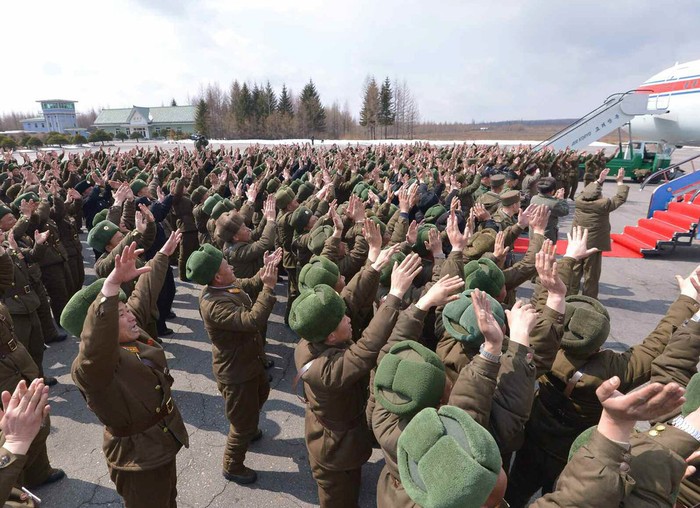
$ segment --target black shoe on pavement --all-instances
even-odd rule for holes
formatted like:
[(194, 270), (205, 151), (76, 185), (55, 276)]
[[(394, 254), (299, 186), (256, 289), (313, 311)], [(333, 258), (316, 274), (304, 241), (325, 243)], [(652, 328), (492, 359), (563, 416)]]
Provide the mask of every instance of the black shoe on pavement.
[(170, 311), (167, 317), (167, 319), (171, 319), (170, 320), (178, 318), (177, 317), (177, 315), (172, 311)]
[(60, 333), (46, 341), (47, 344), (56, 342), (60, 342), (64, 341), (68, 338), (68, 334), (64, 333)]
[(251, 440), (251, 442), (256, 442), (260, 440), (263, 436), (263, 431), (260, 429), (258, 429), (256, 433)]
[(158, 335), (162, 337), (165, 336), (169, 336), (173, 334), (175, 332), (171, 329), (166, 327), (165, 329), (161, 330), (158, 331)]
[(257, 473), (254, 471), (244, 466), (243, 465), (242, 469), (234, 473), (223, 471), (223, 475), (226, 480), (242, 485), (253, 484), (257, 479)]
[(49, 387), (54, 386), (58, 384), (58, 380), (55, 377), (51, 376), (45, 376), (44, 379), (44, 384)]

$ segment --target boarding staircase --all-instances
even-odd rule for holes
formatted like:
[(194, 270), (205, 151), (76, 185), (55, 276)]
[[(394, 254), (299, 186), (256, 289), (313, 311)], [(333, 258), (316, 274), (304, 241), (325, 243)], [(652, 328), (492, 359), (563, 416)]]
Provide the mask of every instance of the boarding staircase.
[[(618, 248), (629, 249), (633, 254), (645, 256), (657, 255), (675, 250), (676, 246), (689, 246), (698, 235), (700, 220), (700, 170), (695, 171), (670, 181), (662, 182), (655, 190), (650, 201), (647, 217), (639, 220), (636, 226), (626, 226), (621, 234), (612, 234), (611, 238)], [(699, 154), (652, 175), (642, 184), (642, 189), (649, 179), (662, 177), (666, 174), (674, 174), (680, 165), (700, 158)]]
[(649, 114), (653, 115), (667, 113), (666, 109), (648, 109), (648, 94), (632, 91), (614, 94), (608, 97), (602, 105), (534, 147), (535, 152), (548, 147), (554, 150), (562, 150), (568, 148), (575, 149), (582, 149), (617, 129), (627, 123), (635, 116)]

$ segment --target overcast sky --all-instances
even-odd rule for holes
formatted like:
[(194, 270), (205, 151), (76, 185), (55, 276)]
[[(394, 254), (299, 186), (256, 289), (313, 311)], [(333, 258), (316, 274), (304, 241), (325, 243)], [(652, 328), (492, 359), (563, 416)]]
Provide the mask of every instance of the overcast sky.
[(495, 1), (346, 0), (342, 2), (315, 0), (213, 0), (33, 1), (3, 1), (4, 70), (0, 90), (0, 111), (37, 112), (37, 99), (58, 98), (78, 100), (78, 112), (91, 108), (168, 105), (172, 97), (182, 105), (205, 84), (216, 81), (227, 90), (234, 79), (251, 83), (269, 81), (278, 92), (284, 82), (297, 94), (312, 77), (325, 105), (347, 103), (355, 116), (360, 111), (363, 80), (368, 74), (405, 80), (417, 99), (422, 120), (461, 122), (579, 117), (601, 103), (611, 93), (635, 88), (650, 76), (676, 63), (700, 58), (697, 34), (700, 18), (697, 0), (658, 2), (644, 0), (624, 1), (501, 0)]

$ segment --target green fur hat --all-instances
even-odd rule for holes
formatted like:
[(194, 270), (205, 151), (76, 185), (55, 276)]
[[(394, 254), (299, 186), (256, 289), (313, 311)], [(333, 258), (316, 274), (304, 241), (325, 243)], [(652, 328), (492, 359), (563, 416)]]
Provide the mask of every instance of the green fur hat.
[[(444, 307), (442, 317), (444, 326), (447, 333), (453, 338), (459, 341), (475, 347), (479, 346), (483, 343), (484, 338), (480, 330), (472, 303), (471, 296), (473, 289), (468, 289), (460, 294), (458, 299), (449, 303)], [(494, 317), (501, 327), (506, 322), (505, 313), (500, 303), (487, 294)]]
[(564, 332), (561, 344), (561, 348), (569, 354), (584, 359), (600, 349), (606, 340), (610, 331), (610, 317), (604, 306), (597, 299), (581, 295), (566, 296), (566, 306), (564, 322)]
[(331, 260), (324, 256), (313, 256), (309, 262), (303, 266), (299, 273), (299, 283), (301, 287), (310, 289), (320, 284), (324, 284), (334, 288), (338, 282), (340, 275), (338, 266)]
[(432, 351), (419, 343), (412, 340), (404, 340), (394, 345), (384, 357), (377, 368), (374, 380), (374, 391), (377, 402), (390, 412), (402, 417), (411, 418), (418, 412), (427, 407), (437, 407), (443, 394), (445, 385), (445, 367), (439, 357)]
[(501, 469), (501, 458), (497, 444), (489, 432), (463, 410), (454, 406), (443, 406), (438, 410), (431, 408), (422, 409), (408, 424), (398, 439), (397, 456), (401, 482), (409, 497), (420, 506), (427, 508), (480, 508), (487, 499), (497, 482)]
[[(89, 307), (90, 307), (100, 293), (106, 278), (101, 278), (77, 292), (73, 295), (62, 311), (60, 318), (60, 325), (66, 330), (76, 337), (80, 337)], [(127, 295), (120, 289), (119, 296), (120, 301), (127, 302)]]
[(191, 254), (188, 259), (186, 265), (186, 272), (187, 278), (201, 285), (207, 285), (211, 283), (220, 268), (223, 257), (223, 252), (210, 244), (204, 244), (196, 251)]
[(479, 289), (487, 293), (494, 298), (497, 298), (501, 292), (505, 284), (505, 279), (503, 271), (490, 259), (481, 258), (481, 259), (471, 261), (464, 266), (465, 286), (466, 289)]
[(289, 325), (300, 337), (310, 342), (323, 342), (338, 326), (345, 315), (346, 306), (344, 301), (333, 288), (324, 284), (320, 284), (311, 289), (305, 289), (294, 301), (291, 307), (289, 318)]

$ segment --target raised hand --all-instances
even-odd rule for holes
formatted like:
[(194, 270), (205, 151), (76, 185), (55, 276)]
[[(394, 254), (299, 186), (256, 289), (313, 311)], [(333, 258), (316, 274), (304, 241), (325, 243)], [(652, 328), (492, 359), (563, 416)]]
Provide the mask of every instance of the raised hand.
[(485, 206), (481, 203), (476, 203), (472, 208), (473, 217), (480, 221), (486, 221), (491, 218), (491, 214), (486, 210)]
[(3, 447), (12, 453), (18, 455), (26, 455), (31, 443), (38, 433), (45, 417), (49, 414), (48, 395), (49, 388), (44, 385), (43, 379), (37, 378), (27, 387), (25, 380), (21, 380), (16, 387), (12, 396), (8, 391), (4, 391), (1, 397), (4, 410), (0, 409), (0, 428), (3, 432), (5, 440)]
[(415, 244), (417, 240), (417, 236), (418, 226), (417, 222), (414, 219), (409, 225), (406, 236), (406, 242), (411, 245)]
[(431, 228), (428, 234), (429, 238), (428, 241), (424, 241), (424, 245), (427, 250), (432, 253), (433, 257), (439, 257), (443, 254), (442, 251), (442, 245), (439, 233), (437, 228)]
[(263, 207), (263, 217), (268, 221), (275, 221), (277, 216), (276, 206), (275, 201), (275, 196), (272, 194), (270, 194), (265, 201)]
[(494, 246), (494, 256), (499, 267), (503, 267), (507, 256), (508, 252), (510, 252), (510, 247), (505, 247), (505, 235), (503, 231), (497, 233)]
[(598, 179), (597, 178), (598, 183), (602, 185), (606, 179), (610, 171), (610, 168), (605, 167), (600, 173)]
[(434, 284), (424, 293), (416, 304), (419, 309), (426, 311), (433, 307), (440, 307), (459, 298), (459, 294), (464, 286), (464, 280), (458, 276), (451, 276), (445, 275), (438, 282)]
[(373, 220), (366, 220), (363, 225), (363, 235), (367, 241), (369, 248), (368, 259), (371, 264), (375, 262), (381, 250), (382, 244), (382, 236), (378, 225)]
[(536, 206), (532, 213), (530, 220), (530, 228), (537, 234), (544, 235), (549, 218), (551, 214), (550, 208), (544, 205)]
[(487, 352), (497, 356), (501, 354), (501, 349), (504, 337), (504, 333), (501, 327), (494, 317), (489, 300), (486, 293), (476, 288), (471, 294), (472, 303), (473, 304), (478, 326), (485, 340), (484, 347)]
[(278, 277), (278, 269), (276, 264), (270, 263), (264, 265), (261, 270), (260, 277), (262, 281), (264, 287), (274, 290)]
[(673, 382), (666, 385), (659, 383), (652, 383), (623, 395), (618, 389), (621, 383), (619, 377), (614, 376), (601, 384), (596, 390), (596, 394), (603, 408), (603, 412), (598, 427), (599, 432), (609, 439), (622, 442), (628, 441), (629, 435), (637, 421), (655, 420), (673, 411), (682, 405), (685, 400), (683, 396), (685, 392), (684, 388)]
[(256, 200), (258, 193), (258, 186), (257, 182), (255, 182), (249, 186), (246, 190), (245, 193), (246, 197), (249, 202), (254, 203)]
[(402, 299), (405, 294), (410, 287), (414, 279), (422, 270), (422, 260), (415, 252), (406, 257), (401, 264), (395, 262), (393, 268), (391, 276), (391, 285), (390, 294)]
[(374, 270), (378, 272), (382, 270), (390, 261), (391, 257), (400, 250), (402, 244), (395, 244), (380, 251), (375, 261), (371, 265)]
[(518, 215), (518, 219), (517, 224), (523, 229), (529, 226), (532, 217), (538, 205), (534, 205), (530, 204), (525, 210), (521, 210)]
[(49, 229), (43, 232), (39, 232), (39, 230), (35, 230), (34, 233), (34, 239), (36, 244), (41, 245), (45, 243), (48, 238), (50, 234), (50, 233)]
[(599, 248), (587, 248), (588, 229), (578, 226), (573, 226), (571, 233), (567, 233), (567, 238), (568, 242), (566, 251), (564, 256), (572, 258), (578, 261), (583, 259), (599, 251)]
[[(122, 253), (115, 256), (115, 267), (108, 276), (105, 284), (106, 286), (108, 282), (118, 287), (123, 283), (128, 282), (136, 278), (142, 274), (150, 272), (152, 267), (146, 266), (140, 268), (136, 268), (136, 259), (145, 251), (142, 249), (137, 249), (137, 242), (133, 242), (123, 250)], [(106, 294), (103, 289), (103, 293), (107, 296), (112, 296)]]
[(551, 294), (556, 294), (563, 298), (566, 294), (566, 286), (558, 274), (558, 269), (556, 259), (556, 247), (548, 238), (543, 244), (542, 249), (535, 255), (535, 265), (539, 278), (540, 284)]
[(530, 345), (529, 336), (537, 321), (538, 315), (533, 305), (526, 303), (519, 299), (511, 310), (506, 310), (506, 314), (510, 331), (509, 339), (526, 347)]
[(182, 234), (179, 228), (171, 233), (168, 239), (163, 246), (159, 251), (169, 257), (173, 255), (177, 248), (182, 238)]
[(452, 249), (456, 251), (462, 251), (467, 246), (472, 234), (472, 230), (466, 224), (465, 227), (464, 232), (460, 232), (458, 222), (454, 208), (452, 208), (447, 221), (446, 230)]
[(675, 277), (680, 289), (680, 293), (693, 299), (700, 302), (700, 266), (699, 266), (693, 270), (688, 277), (684, 279), (680, 275), (676, 275)]
[(282, 258), (283, 252), (282, 248), (278, 247), (277, 249), (271, 252), (264, 252), (263, 257), (264, 265), (273, 264), (271, 265), (278, 266)]

